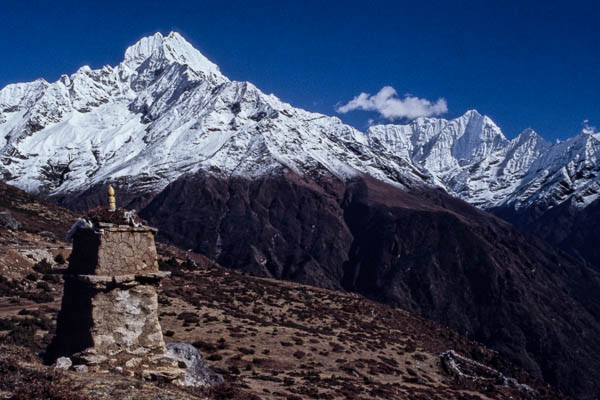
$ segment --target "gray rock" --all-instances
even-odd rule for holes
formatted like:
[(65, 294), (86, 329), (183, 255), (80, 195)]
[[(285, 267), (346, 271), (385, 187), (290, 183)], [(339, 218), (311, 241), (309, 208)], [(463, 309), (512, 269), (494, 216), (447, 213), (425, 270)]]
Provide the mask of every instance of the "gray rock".
[(166, 357), (171, 358), (179, 363), (180, 366), (185, 365), (183, 378), (179, 379), (176, 383), (185, 386), (212, 386), (220, 383), (224, 380), (223, 376), (214, 372), (209, 365), (204, 362), (201, 355), (195, 347), (189, 344), (181, 343), (166, 343), (167, 351)]
[(66, 357), (60, 357), (56, 360), (55, 366), (56, 367), (54, 368), (67, 370), (72, 366), (72, 362), (70, 358)]
[(88, 367), (85, 365), (76, 365), (72, 368), (77, 372), (81, 372), (80, 373), (89, 371), (88, 370)]
[(184, 373), (181, 369), (177, 368), (158, 368), (154, 370), (144, 370), (142, 373), (142, 379), (150, 381), (171, 382), (177, 379), (180, 381)]
[(47, 240), (52, 242), (56, 242), (56, 236), (53, 232), (47, 231), (38, 232), (40, 233), (38, 234), (43, 238)]
[(106, 356), (86, 353), (84, 354), (80, 354), (76, 355), (76, 360), (83, 363), (84, 364), (89, 366), (98, 365), (104, 362), (108, 359)]
[(138, 367), (142, 363), (142, 359), (140, 358), (131, 358), (125, 363), (125, 367), (130, 369)]
[(20, 226), (16, 219), (12, 216), (10, 212), (6, 211), (2, 211), (1, 213), (0, 211), (0, 226), (3, 226), (8, 228), (12, 230), (17, 230)]

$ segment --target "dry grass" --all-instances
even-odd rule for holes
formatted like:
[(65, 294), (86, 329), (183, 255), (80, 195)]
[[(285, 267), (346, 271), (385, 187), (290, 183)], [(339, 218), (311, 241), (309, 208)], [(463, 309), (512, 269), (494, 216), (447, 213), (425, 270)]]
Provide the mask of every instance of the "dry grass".
[[(188, 264), (178, 275), (163, 283), (162, 294), (170, 304), (162, 307), (160, 319), (163, 331), (173, 332), (168, 341), (193, 343), (204, 355), (206, 359), (236, 387), (242, 388), (262, 398), (292, 399), (404, 399), (561, 398), (558, 394), (498, 357), (497, 353), (470, 342), (453, 332), (407, 312), (369, 301), (357, 295), (337, 292), (286, 282), (254, 277), (244, 273), (223, 269), (199, 257), (196, 268)], [(537, 394), (531, 395), (498, 385), (480, 385), (455, 379), (442, 368), (439, 354), (448, 348), (502, 370), (508, 375), (536, 387)], [(172, 258), (165, 267), (173, 269), (177, 264)]]
[[(454, 399), (562, 398), (559, 394), (498, 357), (497, 353), (470, 342), (453, 332), (407, 312), (369, 301), (357, 295), (330, 291), (287, 282), (259, 278), (221, 268), (204, 257), (193, 255), (195, 262), (181, 262), (182, 251), (158, 246), (164, 256), (160, 266), (175, 272), (172, 278), (165, 281), (159, 294), (161, 324), (167, 341), (193, 343), (209, 363), (227, 378), (225, 384), (209, 389), (185, 389), (145, 382), (111, 373), (89, 373), (59, 372), (42, 365), (39, 355), (53, 335), (62, 289), (61, 277), (49, 268), (26, 256), (14, 278), (0, 280), (0, 391), (15, 398), (98, 399), (185, 399), (198, 398), (231, 399)], [(536, 388), (537, 394), (531, 396), (499, 385), (483, 384), (457, 379), (442, 368), (439, 354), (450, 349), (502, 371), (507, 375)], [(11, 244), (10, 250), (17, 254), (24, 248), (47, 245), (38, 235), (28, 234), (25, 245)], [(57, 243), (54, 255), (59, 261), (69, 254), (63, 243)], [(44, 295), (53, 303), (37, 304), (35, 299)], [(0, 252), (8, 250), (0, 242)], [(10, 259), (3, 264), (10, 266)]]

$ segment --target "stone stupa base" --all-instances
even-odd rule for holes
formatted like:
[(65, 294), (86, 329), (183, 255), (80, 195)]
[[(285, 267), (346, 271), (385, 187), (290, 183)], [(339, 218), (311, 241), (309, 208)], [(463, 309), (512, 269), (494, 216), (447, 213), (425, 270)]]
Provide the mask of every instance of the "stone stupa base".
[(154, 237), (156, 230), (147, 226), (116, 225), (111, 223), (97, 222), (91, 225), (84, 221), (78, 221), (73, 237), (73, 250), (69, 259), (69, 266), (64, 276), (65, 283), (61, 309), (58, 316), (56, 336), (46, 352), (47, 358), (51, 363), (60, 358), (60, 365), (73, 365), (74, 370), (113, 371), (150, 380), (168, 381), (184, 385), (205, 385), (219, 382), (223, 377), (209, 371), (195, 347), (183, 344), (165, 344), (158, 318), (158, 302), (157, 289), (162, 279), (171, 273), (159, 271)]

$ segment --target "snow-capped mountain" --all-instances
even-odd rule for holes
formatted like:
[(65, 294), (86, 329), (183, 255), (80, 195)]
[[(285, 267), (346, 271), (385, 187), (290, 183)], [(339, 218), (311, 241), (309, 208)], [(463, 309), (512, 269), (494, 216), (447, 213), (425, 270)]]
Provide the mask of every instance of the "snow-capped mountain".
[(420, 118), (406, 125), (378, 125), (362, 133), (333, 117), (301, 110), (262, 92), (251, 83), (231, 81), (220, 72), (218, 67), (190, 45), (181, 35), (173, 32), (166, 37), (158, 33), (140, 40), (126, 50), (123, 61), (118, 66), (93, 70), (85, 66), (51, 84), (41, 79), (32, 82), (8, 85), (0, 91), (0, 172), (4, 180), (28, 191), (54, 195), (79, 191), (109, 180), (118, 180), (139, 190), (156, 193), (183, 174), (201, 171), (218, 174), (254, 177), (289, 169), (301, 174), (318, 175), (325, 172), (343, 179), (363, 173), (398, 186), (436, 185), (481, 208), (511, 207), (517, 209), (534, 205), (547, 209), (570, 199), (575, 205), (586, 206), (600, 194), (597, 163), (599, 144), (598, 134), (584, 132), (563, 143), (550, 144), (530, 129), (509, 141), (493, 121), (473, 110), (456, 119)]
[(0, 179), (33, 193), (39, 192), (81, 211), (105, 202), (107, 180), (117, 183), (117, 205), (137, 209), (142, 217), (159, 229), (159, 239), (212, 258), (223, 266), (334, 289), (352, 290), (379, 301), (419, 312), (491, 346), (527, 370), (582, 397), (598, 393), (598, 372), (590, 378), (585, 371), (599, 371), (598, 343), (592, 340), (600, 331), (596, 304), (600, 304), (597, 274), (538, 239), (436, 188), (441, 188), (482, 208), (542, 206), (546, 208), (570, 200), (584, 206), (598, 196), (597, 154), (600, 135), (587, 131), (561, 144), (550, 144), (530, 130), (509, 141), (491, 119), (471, 110), (457, 119), (422, 118), (405, 125), (374, 126), (364, 134), (332, 117), (295, 108), (245, 82), (231, 81), (178, 34), (156, 34), (129, 47), (120, 65), (93, 70), (87, 66), (50, 84), (44, 80), (10, 85), (0, 90)]
[(123, 180), (142, 189), (157, 192), (182, 174), (202, 170), (221, 174), (255, 176), (287, 168), (302, 174), (327, 171), (343, 179), (361, 172), (403, 186), (427, 179), (420, 170), (402, 158), (382, 157), (368, 147), (364, 135), (335, 118), (298, 109), (262, 92), (250, 83), (231, 81), (220, 73), (219, 68), (202, 55), (177, 33), (157, 34), (142, 39), (126, 50), (124, 60), (117, 66), (93, 70), (86, 66), (70, 76), (62, 76), (57, 82), (49, 83), (41, 79), (31, 83), (9, 85), (0, 91), (0, 170), (5, 180), (30, 192), (42, 192), (50, 195), (81, 190), (107, 180)]
[(535, 205), (544, 210), (570, 199), (575, 206), (584, 207), (600, 196), (599, 134), (586, 131), (564, 142), (552, 145), (529, 128), (512, 140), (507, 139), (496, 124), (488, 117), (472, 110), (453, 120), (434, 118), (420, 118), (407, 125), (381, 125), (370, 127), (366, 134), (370, 146), (398, 155), (427, 170), (446, 190), (471, 203), (485, 209), (493, 209), (499, 207), (510, 207), (517, 210)]

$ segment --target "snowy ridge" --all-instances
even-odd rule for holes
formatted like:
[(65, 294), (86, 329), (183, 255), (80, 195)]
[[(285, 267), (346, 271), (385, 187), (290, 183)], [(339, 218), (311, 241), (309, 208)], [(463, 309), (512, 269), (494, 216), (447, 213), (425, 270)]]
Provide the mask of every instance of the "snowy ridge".
[(373, 147), (399, 155), (426, 169), (442, 187), (466, 201), (485, 209), (507, 206), (518, 209), (535, 205), (544, 210), (568, 200), (578, 207), (584, 207), (599, 197), (600, 168), (598, 162), (598, 135), (590, 132), (584, 132), (562, 143), (552, 144), (543, 139), (531, 129), (527, 129), (514, 139), (508, 140), (491, 119), (472, 110), (453, 120), (434, 118), (420, 118), (407, 125), (385, 125), (373, 126), (367, 131), (368, 143)]
[(176, 32), (165, 36), (158, 33), (142, 39), (126, 50), (123, 63), (115, 67), (106, 66), (96, 71), (84, 66), (71, 76), (64, 76), (53, 84), (42, 81), (8, 86), (0, 92), (0, 172), (5, 180), (28, 191), (55, 194), (80, 191), (100, 182), (119, 179), (144, 190), (156, 192), (183, 174), (204, 170), (212, 173), (253, 177), (289, 169), (302, 174), (319, 174), (325, 171), (344, 179), (362, 172), (400, 186), (426, 182), (426, 174), (405, 159), (380, 157), (366, 145), (362, 133), (342, 123), (339, 119), (294, 108), (271, 95), (266, 95), (249, 82), (233, 82), (222, 75), (217, 66), (205, 58)]
[(398, 186), (437, 185), (465, 200), (485, 209), (508, 206), (518, 209), (535, 205), (547, 209), (567, 200), (582, 208), (599, 197), (600, 189), (598, 166), (599, 134), (586, 131), (563, 143), (551, 144), (529, 129), (509, 141), (493, 121), (473, 110), (456, 119), (420, 118), (406, 125), (374, 125), (365, 134), (343, 123), (340, 119), (295, 108), (272, 95), (266, 95), (250, 83), (232, 81), (221, 74), (218, 67), (190, 45), (181, 35), (173, 32), (166, 36), (159, 33), (143, 38), (126, 50), (120, 65), (93, 70), (87, 66), (52, 83), (39, 79), (33, 82), (8, 85), (0, 91), (0, 174), (3, 180), (29, 191), (52, 195), (80, 191), (109, 180), (119, 180), (143, 191), (157, 192), (183, 174), (203, 171), (215, 174), (253, 177), (290, 170), (314, 176), (326, 173), (345, 179), (363, 173)]

